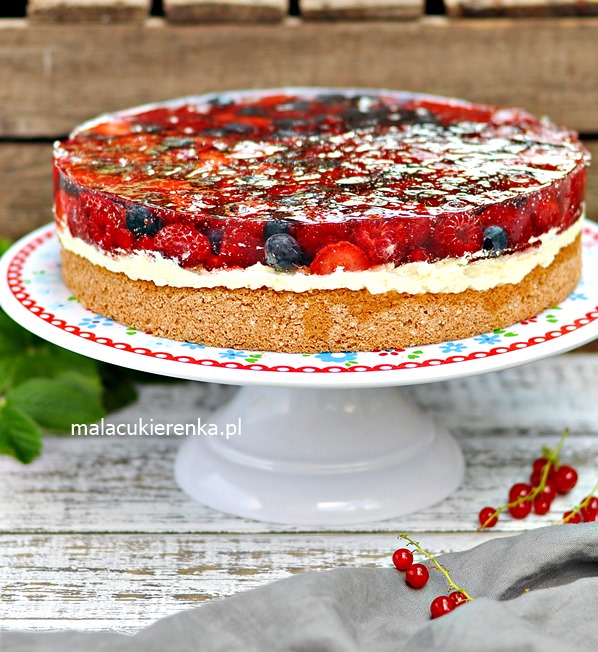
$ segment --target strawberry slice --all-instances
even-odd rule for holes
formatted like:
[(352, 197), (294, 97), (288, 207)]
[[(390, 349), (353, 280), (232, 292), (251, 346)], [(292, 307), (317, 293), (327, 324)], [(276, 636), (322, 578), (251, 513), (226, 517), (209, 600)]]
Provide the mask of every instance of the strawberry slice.
[(310, 267), (312, 273), (322, 275), (331, 274), (337, 269), (341, 268), (345, 271), (361, 271), (370, 268), (370, 261), (364, 251), (357, 246), (347, 241), (342, 241), (327, 245), (318, 252)]
[(199, 232), (192, 226), (185, 224), (171, 224), (162, 228), (156, 235), (154, 239), (154, 243), (156, 250), (162, 252), (165, 256), (175, 259), (184, 267), (192, 267), (201, 264), (206, 257), (210, 252), (210, 244), (207, 236)]
[(468, 253), (473, 253), (482, 249), (483, 241), (483, 231), (478, 218), (467, 213), (454, 213), (446, 216), (439, 221), (435, 228), (433, 237), (435, 253), (439, 258), (454, 257), (460, 257)]

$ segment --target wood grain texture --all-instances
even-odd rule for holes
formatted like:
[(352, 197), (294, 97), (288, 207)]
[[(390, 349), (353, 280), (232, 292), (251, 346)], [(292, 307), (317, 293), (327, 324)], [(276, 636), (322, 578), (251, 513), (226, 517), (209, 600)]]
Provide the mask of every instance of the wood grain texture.
[(278, 23), (288, 14), (288, 0), (163, 0), (164, 10), (167, 20), (174, 23)]
[(140, 23), (148, 17), (152, 0), (28, 0), (27, 7), (27, 15), (33, 22), (52, 23), (70, 23), (89, 22), (97, 24), (118, 23)]
[(300, 15), (307, 20), (364, 20), (387, 19), (413, 19), (421, 16), (424, 12), (424, 0), (300, 0)]
[(206, 91), (291, 85), (389, 87), (460, 97), (504, 105), (520, 105), (537, 114), (548, 114), (557, 122), (586, 133), (598, 133), (598, 87), (595, 83), (595, 58), (598, 35), (598, 19), (501, 20), (450, 20), (438, 16), (417, 21), (317, 22), (288, 19), (280, 25), (172, 25), (155, 18), (142, 25), (113, 25), (110, 29), (84, 24), (68, 29), (50, 25), (27, 26), (26, 21), (0, 20), (0, 137), (54, 137), (68, 132), (74, 125), (101, 112)]
[[(562, 512), (586, 494), (598, 471), (598, 356), (572, 354), (488, 375), (402, 389), (456, 434), (466, 454), (468, 466), (464, 485), (444, 502), (414, 515), (359, 527), (312, 530), (264, 523), (226, 516), (188, 500), (174, 484), (172, 465), (179, 441), (146, 437), (75, 439), (68, 437), (47, 437), (44, 456), (27, 468), (0, 457), (0, 548), (2, 627), (6, 629), (61, 629), (135, 631), (156, 619), (298, 573), (341, 567), (390, 568), (399, 530), (415, 533), (423, 546), (434, 554), (463, 550), (498, 536), (507, 536), (556, 521)], [(566, 424), (573, 430), (563, 450), (563, 459), (579, 467), (580, 483), (569, 496), (557, 498), (550, 514), (543, 518), (531, 516), (522, 522), (504, 518), (495, 531), (476, 532), (476, 512), (481, 504), (498, 504), (509, 485), (526, 477), (542, 443), (554, 444)], [(212, 410), (235, 394), (235, 388), (202, 383), (144, 386), (140, 402), (113, 418), (119, 422), (134, 421), (140, 414), (164, 422), (208, 418)]]
[[(52, 217), (51, 143), (0, 143), (0, 237), (17, 238), (37, 227), (51, 221)], [(585, 142), (596, 163), (588, 169), (587, 197), (587, 214), (590, 219), (598, 220), (598, 140)]]
[(445, 5), (448, 15), (452, 17), (542, 17), (567, 16), (592, 16), (598, 14), (598, 2), (593, 0), (466, 0), (445, 0)]

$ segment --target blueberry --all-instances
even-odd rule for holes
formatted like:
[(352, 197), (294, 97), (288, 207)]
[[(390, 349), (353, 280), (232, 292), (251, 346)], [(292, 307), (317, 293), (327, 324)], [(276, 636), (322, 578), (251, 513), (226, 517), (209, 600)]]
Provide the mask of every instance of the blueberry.
[(210, 247), (211, 251), (214, 255), (219, 255), (220, 251), (222, 239), (224, 229), (220, 228), (211, 228), (206, 230), (206, 235), (210, 243)]
[(61, 190), (72, 196), (77, 197), (79, 194), (79, 188), (76, 183), (76, 182), (71, 179), (61, 172), (59, 176), (59, 186)]
[(283, 220), (271, 220), (266, 223), (264, 227), (264, 239), (268, 240), (272, 235), (282, 233), (289, 233), (291, 226), (290, 222)]
[(152, 212), (148, 207), (141, 205), (134, 205), (127, 208), (126, 223), (128, 229), (138, 238), (144, 236), (154, 236), (164, 225), (161, 219)]
[(506, 232), (502, 227), (496, 226), (488, 226), (483, 233), (483, 250), (488, 251), (491, 256), (495, 256), (500, 254), (508, 247), (508, 237)]
[(226, 124), (224, 128), (226, 133), (231, 133), (244, 135), (249, 133), (254, 130), (252, 126), (248, 124), (231, 122), (231, 123)]
[(302, 260), (302, 251), (298, 243), (293, 237), (286, 233), (275, 233), (266, 240), (265, 247), (265, 253), (266, 263), (276, 269), (288, 271), (293, 269), (300, 265)]
[(267, 112), (265, 108), (258, 106), (245, 106), (237, 109), (237, 115), (248, 116), (267, 116)]

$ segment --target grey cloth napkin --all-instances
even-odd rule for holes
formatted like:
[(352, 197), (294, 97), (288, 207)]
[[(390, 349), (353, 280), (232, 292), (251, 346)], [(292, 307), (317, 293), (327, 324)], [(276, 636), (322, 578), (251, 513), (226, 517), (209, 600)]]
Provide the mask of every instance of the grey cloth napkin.
[(220, 652), (389, 652), (441, 650), (445, 652), (487, 651), (534, 652), (598, 651), (598, 523), (544, 527), (518, 536), (494, 539), (465, 552), (444, 555), (438, 560), (448, 568), (455, 582), (463, 586), (476, 599), (439, 619), (431, 620), (428, 607), (435, 596), (446, 594), (446, 581), (440, 572), (434, 570), (426, 587), (417, 591), (406, 586), (403, 574), (391, 568), (377, 569), (344, 568), (295, 576), (160, 620), (133, 636), (111, 633), (1, 633), (0, 646), (2, 652)]

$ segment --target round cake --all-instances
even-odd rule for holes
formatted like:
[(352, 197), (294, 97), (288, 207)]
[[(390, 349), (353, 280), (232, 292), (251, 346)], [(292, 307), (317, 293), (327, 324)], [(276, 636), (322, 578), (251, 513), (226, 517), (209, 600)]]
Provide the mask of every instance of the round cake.
[(563, 300), (575, 287), (581, 275), (581, 227), (588, 153), (573, 132), (522, 111), (429, 96), (378, 90), (281, 89), (203, 95), (107, 114), (82, 125), (54, 148), (55, 214), (62, 251), (64, 280), (84, 306), (130, 326), (162, 336), (218, 347), (298, 352), (382, 350), (463, 338), (513, 324)]

